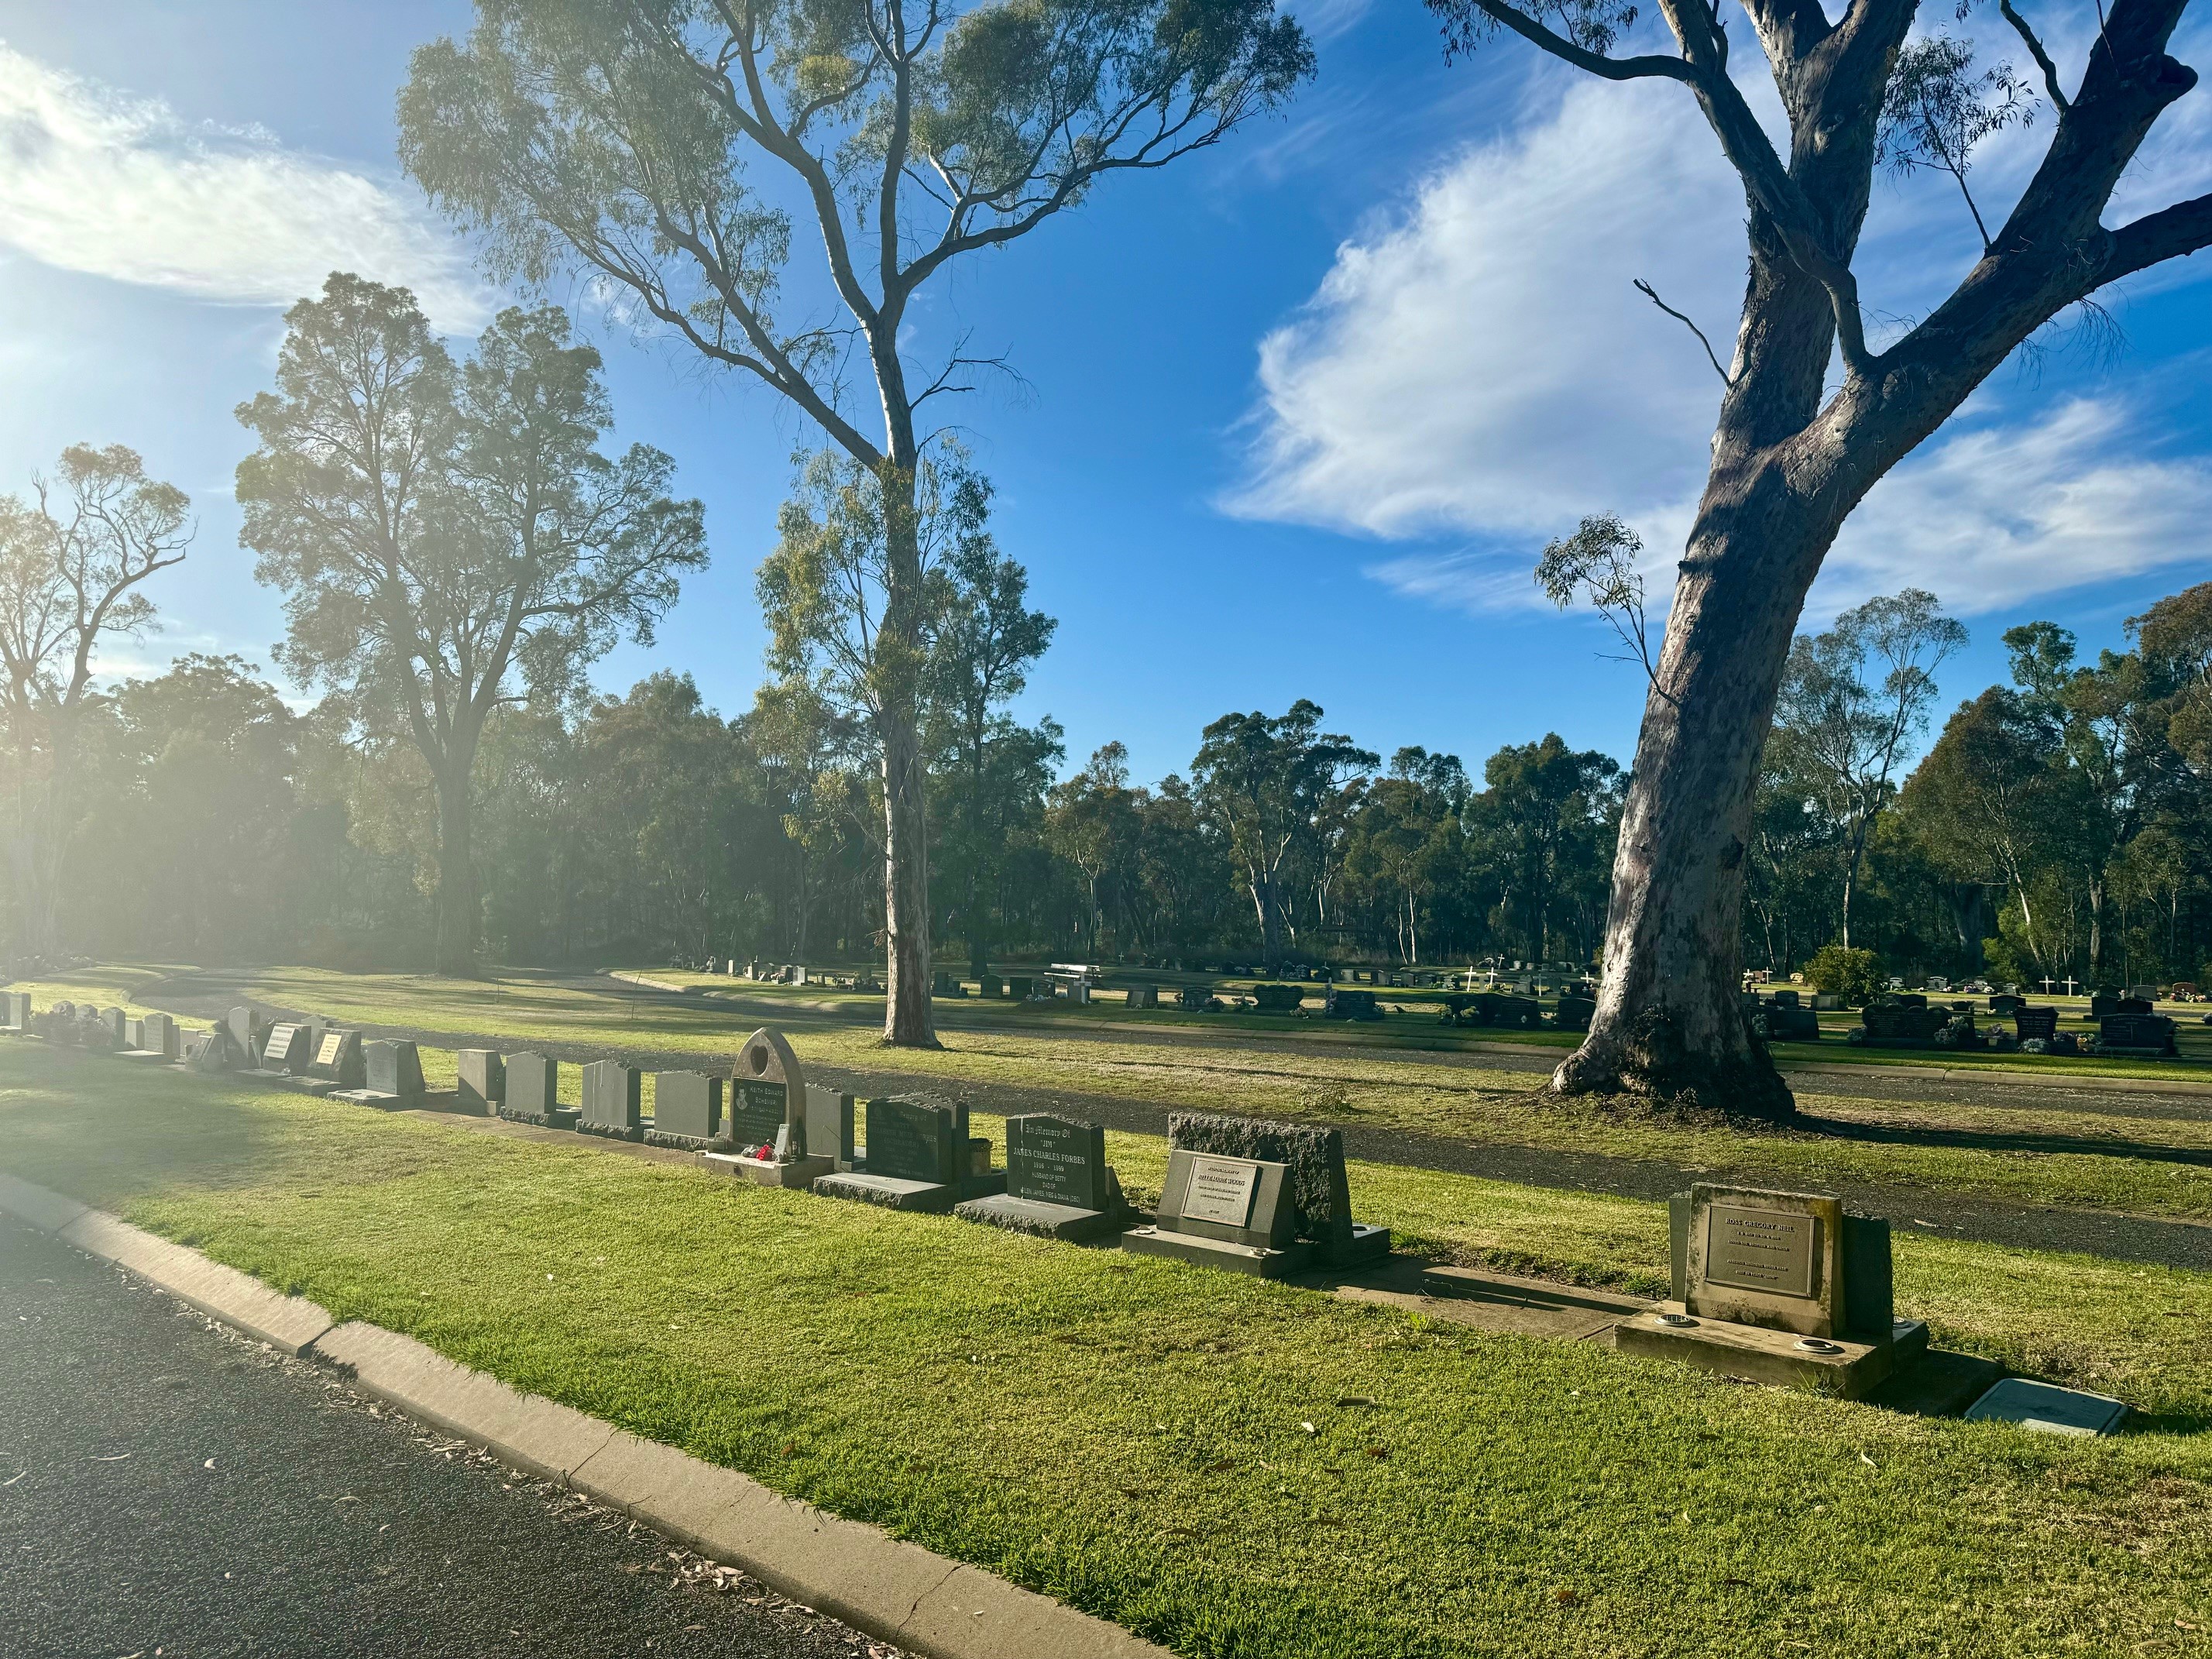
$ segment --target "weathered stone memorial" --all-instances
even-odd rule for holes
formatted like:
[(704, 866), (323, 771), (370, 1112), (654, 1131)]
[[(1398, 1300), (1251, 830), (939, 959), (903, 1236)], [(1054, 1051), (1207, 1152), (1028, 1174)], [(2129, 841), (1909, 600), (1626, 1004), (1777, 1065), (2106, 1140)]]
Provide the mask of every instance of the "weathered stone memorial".
[(722, 1146), (723, 1079), (695, 1071), (667, 1071), (654, 1073), (654, 1110), (651, 1127), (645, 1131), (644, 1139), (650, 1145), (684, 1150), (704, 1151)]
[(16, 1035), (28, 1034), (32, 1028), (32, 1000), (28, 993), (11, 992), (0, 993), (0, 1030)]
[(703, 1162), (765, 1185), (805, 1189), (839, 1167), (834, 1150), (814, 1151), (809, 1140), (808, 1091), (800, 1065), (785, 1037), (770, 1027), (754, 1032), (741, 1048), (725, 1094), (726, 1125), (720, 1138), (728, 1147), (702, 1153)]
[(364, 1082), (360, 1088), (334, 1091), (330, 1097), (386, 1110), (419, 1109), (426, 1104), (427, 1094), (416, 1045), (410, 1040), (376, 1040), (362, 1044)]
[(1176, 1114), (1170, 1118), (1170, 1164), (1155, 1223), (1123, 1234), (1122, 1248), (1271, 1278), (1315, 1267), (1341, 1269), (1374, 1261), (1389, 1251), (1389, 1229), (1352, 1222), (1340, 1130), (1315, 1126), (1202, 1114)]
[(1006, 1191), (963, 1201), (953, 1212), (962, 1218), (1054, 1238), (1083, 1240), (1127, 1229), (1136, 1219), (1105, 1157), (1103, 1128), (1047, 1114), (1028, 1114), (1006, 1119)]
[(362, 1037), (357, 1030), (332, 1028), (322, 1030), (306, 1068), (307, 1086), (314, 1093), (326, 1097), (337, 1091), (361, 1091), (367, 1087), (366, 1065)]
[(497, 1113), (506, 1097), (505, 1066), (497, 1051), (478, 1048), (466, 1048), (457, 1051), (457, 1105), (463, 1113), (484, 1116)]
[(849, 1171), (859, 1166), (864, 1152), (856, 1143), (856, 1100), (854, 1095), (819, 1085), (807, 1084), (805, 1088), (806, 1144), (813, 1154), (832, 1158), (836, 1171)]
[(1127, 992), (1127, 1006), (1133, 1009), (1156, 1009), (1158, 1006), (1158, 986), (1151, 984), (1131, 986)]
[(220, 1022), (204, 1033), (196, 1034), (185, 1050), (185, 1062), (191, 1070), (204, 1074), (221, 1074), (246, 1070), (251, 1063), (250, 1050), (239, 1042), (228, 1022)]
[[(113, 1045), (121, 1049), (137, 1049), (143, 1047), (143, 1032), (134, 1033), (131, 1028), (134, 1024), (121, 1007), (111, 1006), (100, 1011), (100, 1018), (107, 1029)], [(143, 1022), (134, 1022), (143, 1027)]]
[[(143, 1021), (129, 1022), (132, 1044), (123, 1051), (122, 1058), (149, 1062), (173, 1063), (180, 1057), (179, 1032), (175, 1021), (168, 1014), (157, 1012), (147, 1015)], [(120, 1009), (109, 1012), (120, 1014)]]
[(988, 1169), (989, 1142), (969, 1136), (967, 1103), (948, 1103), (896, 1097), (872, 1099), (866, 1104), (866, 1166), (850, 1172), (823, 1174), (812, 1185), (817, 1194), (858, 1200), (891, 1208), (941, 1213), (966, 1200), (1004, 1191), (1006, 1172)]
[(642, 1138), (642, 1074), (637, 1068), (611, 1060), (590, 1063), (582, 1067), (582, 1105), (575, 1127), (581, 1133), (601, 1137), (636, 1141)]
[(496, 1109), (501, 1118), (540, 1127), (569, 1129), (578, 1127), (582, 1109), (562, 1105), (558, 1099), (558, 1061), (527, 1050), (506, 1056), (503, 1064), (505, 1091)]
[(240, 1052), (245, 1055), (246, 1067), (258, 1066), (260, 1050), (269, 1028), (269, 1023), (255, 1015), (250, 1006), (242, 1005), (232, 1008), (225, 1017), (224, 1024)]
[(287, 1078), (305, 1072), (312, 1056), (309, 1030), (304, 1024), (284, 1022), (272, 1025), (264, 1038), (258, 1054), (259, 1066), (253, 1074), (266, 1078)]
[(1623, 1322), (1615, 1329), (1615, 1346), (1626, 1352), (1681, 1360), (1697, 1368), (1788, 1385), (1814, 1386), (1850, 1397), (1863, 1395), (1925, 1354), (1926, 1325), (1893, 1318), (1888, 1223), (1847, 1212), (1836, 1195), (1699, 1184), (1669, 1202), (1674, 1296), (1651, 1313)]

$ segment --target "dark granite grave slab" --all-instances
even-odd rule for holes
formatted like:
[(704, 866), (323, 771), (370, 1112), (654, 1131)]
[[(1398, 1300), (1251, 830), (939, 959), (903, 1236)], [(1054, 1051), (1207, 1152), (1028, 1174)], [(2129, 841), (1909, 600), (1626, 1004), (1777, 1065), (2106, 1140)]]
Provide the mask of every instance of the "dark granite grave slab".
[(721, 1134), (723, 1110), (723, 1079), (696, 1072), (672, 1071), (655, 1073), (655, 1108), (652, 1127), (645, 1132), (646, 1144), (702, 1152), (727, 1145), (726, 1137)]
[(527, 1050), (504, 1057), (505, 1095), (496, 1109), (499, 1116), (512, 1121), (556, 1128), (576, 1128), (580, 1115), (580, 1108), (563, 1106), (558, 1102), (558, 1060)]
[(1287, 1170), (1286, 1191), (1296, 1217), (1295, 1237), (1312, 1244), (1322, 1265), (1341, 1266), (1388, 1253), (1388, 1229), (1356, 1224), (1352, 1220), (1340, 1129), (1332, 1127), (1213, 1115), (1177, 1113), (1169, 1118), (1170, 1148), (1285, 1164)]
[(457, 1051), (457, 1097), (462, 1111), (481, 1115), (495, 1114), (504, 1103), (507, 1091), (505, 1064), (499, 1052), (483, 1048), (465, 1048)]
[(416, 1043), (404, 1040), (375, 1040), (363, 1045), (364, 1085), (357, 1090), (334, 1090), (330, 1097), (386, 1110), (420, 1109), (426, 1103), (427, 1094)]
[(602, 1060), (586, 1065), (582, 1070), (582, 1106), (575, 1127), (581, 1133), (603, 1137), (635, 1141), (642, 1139), (642, 1074), (638, 1069), (614, 1060)]

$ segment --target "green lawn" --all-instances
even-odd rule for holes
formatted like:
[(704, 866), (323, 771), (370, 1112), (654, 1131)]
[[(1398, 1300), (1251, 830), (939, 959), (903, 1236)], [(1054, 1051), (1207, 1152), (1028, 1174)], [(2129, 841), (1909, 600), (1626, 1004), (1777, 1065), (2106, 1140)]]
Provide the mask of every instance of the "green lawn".
[[(1289, 1287), (757, 1188), (704, 1173), (115, 1063), (21, 1042), (0, 1044), (0, 1168), (76, 1194), (352, 1316), (409, 1332), (456, 1358), (1082, 1606), (1193, 1656), (2201, 1653), (2212, 1618), (2212, 1277), (1907, 1237), (1898, 1244), (1900, 1306), (1934, 1320), (1941, 1340), (2104, 1384), (2154, 1414), (2136, 1433), (2082, 1443), (1724, 1382), (1593, 1348), (1481, 1334)], [(1354, 1168), (1358, 1207), (1440, 1249), (1651, 1280), (1663, 1264), (1664, 1219), (1656, 1207), (1396, 1169)], [(1115, 1136), (1112, 1152), (1140, 1186), (1158, 1164), (1157, 1140)]]
[[(2123, 1118), (2072, 1109), (2060, 1091), (2033, 1110), (1851, 1098), (1843, 1079), (1800, 1079), (1800, 1101), (1815, 1125), (1778, 1131), (1620, 1115), (1532, 1096), (1538, 1076), (1484, 1067), (1480, 1056), (1409, 1055), (1173, 1028), (1104, 1033), (1060, 1023), (946, 1030), (941, 1052), (886, 1051), (843, 996), (791, 988), (733, 1000), (662, 1001), (620, 997), (516, 975), (465, 981), (273, 968), (236, 981), (237, 992), (342, 1018), (431, 1032), (498, 1035), (510, 1050), (532, 1042), (569, 1043), (608, 1054), (673, 1053), (719, 1066), (752, 1026), (771, 1019), (787, 1030), (802, 1060), (860, 1070), (893, 1070), (958, 1085), (1000, 1085), (1051, 1096), (1072, 1091), (1158, 1104), (1402, 1129), (1471, 1141), (1642, 1158), (1798, 1186), (1866, 1183), (2035, 1204), (2212, 1220), (2212, 1122), (2184, 1115)], [(115, 968), (88, 997), (112, 1000), (155, 972)], [(30, 988), (41, 1006), (73, 988), (44, 983)], [(425, 1056), (432, 1079), (450, 1074), (450, 1062)], [(2201, 1103), (2178, 1096), (2178, 1114)]]

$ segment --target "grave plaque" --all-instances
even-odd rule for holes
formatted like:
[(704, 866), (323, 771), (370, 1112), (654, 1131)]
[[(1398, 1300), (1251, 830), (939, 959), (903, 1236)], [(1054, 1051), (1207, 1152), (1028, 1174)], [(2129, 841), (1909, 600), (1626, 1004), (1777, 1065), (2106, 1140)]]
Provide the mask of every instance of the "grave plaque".
[(1707, 1283), (1797, 1297), (1811, 1297), (1814, 1282), (1814, 1249), (1819, 1223), (1814, 1216), (1716, 1204), (1707, 1209), (1706, 1279)]
[(582, 1067), (582, 1109), (576, 1127), (586, 1133), (607, 1138), (636, 1140), (642, 1137), (642, 1073), (635, 1068), (615, 1060), (601, 1060)]
[(1183, 1193), (1181, 1213), (1184, 1218), (1243, 1231), (1249, 1223), (1263, 1166), (1256, 1161), (1218, 1157), (1193, 1156), (1189, 1160), (1188, 1182)]
[(739, 1075), (732, 1078), (730, 1087), (728, 1138), (740, 1151), (764, 1146), (774, 1146), (778, 1131), (787, 1123), (787, 1087), (781, 1082), (769, 1083)]
[(1849, 1319), (1842, 1281), (1843, 1218), (1841, 1200), (1832, 1195), (1698, 1185), (1689, 1194), (1683, 1302), (1689, 1314), (1828, 1339), (1844, 1330)]

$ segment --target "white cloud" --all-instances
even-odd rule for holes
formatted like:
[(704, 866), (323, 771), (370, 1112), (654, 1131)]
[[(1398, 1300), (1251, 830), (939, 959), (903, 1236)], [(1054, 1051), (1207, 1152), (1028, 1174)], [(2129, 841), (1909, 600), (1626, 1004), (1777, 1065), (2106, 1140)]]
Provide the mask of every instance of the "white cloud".
[(1241, 515), (1315, 523), (1389, 537), (1462, 529), (1523, 533), (1553, 530), (1589, 511), (1677, 500), (1694, 490), (1720, 386), (1695, 339), (1634, 291), (1632, 279), (1648, 278), (1668, 302), (1699, 318), (1725, 359), (1742, 267), (1742, 192), (1679, 88), (1573, 86), (1550, 119), (1457, 157), (1424, 181), (1404, 222), (1345, 244), (1313, 302), (1261, 345), (1263, 409), (1252, 475), (1226, 504)]
[(1909, 584), (1931, 587), (1954, 610), (1967, 614), (2010, 609), (2025, 599), (2181, 563), (2212, 564), (2212, 463), (2202, 457), (2168, 459), (2142, 453), (2143, 427), (2119, 399), (2080, 398), (2022, 424), (1978, 426), (1939, 434), (1897, 471), (1878, 483), (1845, 526), (1815, 591), (1816, 607), (1824, 615)]
[[(1370, 563), (1367, 574), (1414, 599), (1481, 612), (1541, 605), (1529, 574), (1540, 544), (1591, 511), (1618, 511), (1644, 535), (1654, 601), (1662, 604), (1700, 489), (1719, 386), (1696, 340), (1630, 287), (1641, 276), (1704, 326), (1726, 362), (1745, 262), (1741, 191), (1692, 103), (1670, 84), (1624, 88), (1580, 81), (1512, 132), (1462, 152), (1421, 181), (1403, 214), (1346, 242), (1312, 301), (1260, 347), (1261, 396), (1247, 477), (1222, 503), (1241, 516), (1322, 526), (1410, 545)], [(2212, 467), (2204, 458), (2156, 453), (2150, 422), (2115, 396), (2033, 399), (1988, 392), (1873, 492), (1847, 526), (1808, 607), (1815, 617), (1909, 582), (1934, 588), (1960, 611), (1989, 611), (2094, 580), (2208, 557)], [(1860, 266), (1873, 303), (1930, 306), (1972, 262), (1971, 229), (1955, 198), (1916, 188), (1879, 191)]]
[(330, 270), (342, 269), (412, 288), (432, 320), (447, 330), (475, 327), (489, 314), (487, 291), (469, 270), (465, 249), (410, 197), (341, 163), (279, 146), (264, 131), (193, 127), (160, 100), (144, 100), (53, 69), (0, 44), (0, 241), (52, 266), (226, 301), (280, 305), (319, 290)]

